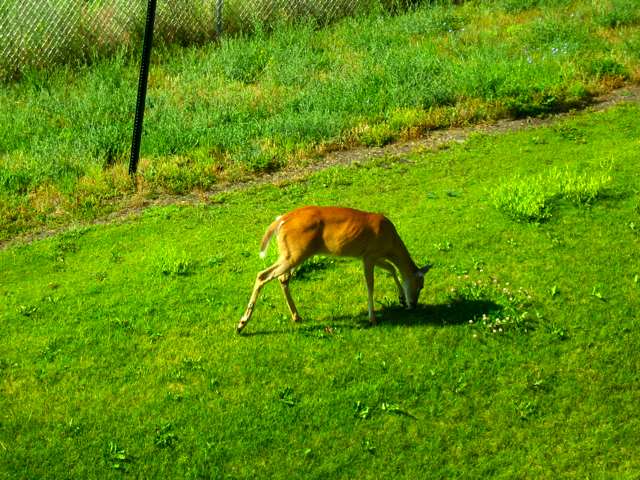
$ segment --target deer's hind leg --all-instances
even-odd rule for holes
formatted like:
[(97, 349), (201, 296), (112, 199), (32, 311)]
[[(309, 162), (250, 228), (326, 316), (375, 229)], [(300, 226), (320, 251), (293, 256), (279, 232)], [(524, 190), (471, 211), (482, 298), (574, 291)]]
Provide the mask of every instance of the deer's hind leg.
[(286, 260), (280, 259), (268, 268), (258, 273), (250, 299), (246, 310), (237, 326), (237, 332), (240, 333), (242, 329), (246, 326), (252, 315), (254, 307), (260, 292), (264, 285), (274, 279), (288, 274), (293, 267)]
[(368, 258), (364, 258), (363, 262), (364, 266), (365, 281), (366, 281), (368, 297), (368, 306), (369, 322), (373, 325), (377, 323), (374, 310), (374, 270), (375, 262)]
[(301, 319), (294, 302), (291, 296), (289, 288), (289, 283), (291, 276), (291, 272), (289, 272), (280, 276), (279, 279), (283, 293), (291, 314), (294, 322), (298, 322), (302, 320)]

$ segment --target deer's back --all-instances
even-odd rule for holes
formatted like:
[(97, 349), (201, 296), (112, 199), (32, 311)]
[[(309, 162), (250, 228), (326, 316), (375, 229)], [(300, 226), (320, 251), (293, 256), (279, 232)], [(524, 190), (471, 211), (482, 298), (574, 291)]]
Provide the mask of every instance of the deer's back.
[(342, 207), (311, 207), (303, 207), (283, 215), (278, 237), (281, 251), (287, 251), (294, 257), (306, 257), (319, 253), (341, 256), (364, 257), (362, 256), (384, 257), (386, 249), (390, 248), (395, 241), (397, 234), (391, 222), (383, 215)]

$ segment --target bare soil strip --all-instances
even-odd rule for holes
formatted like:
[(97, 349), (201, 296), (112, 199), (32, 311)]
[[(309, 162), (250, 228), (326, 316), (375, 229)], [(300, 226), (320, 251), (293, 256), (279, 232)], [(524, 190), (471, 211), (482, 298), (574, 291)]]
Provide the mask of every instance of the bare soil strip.
[(345, 165), (368, 162), (380, 158), (401, 156), (417, 151), (435, 150), (452, 143), (463, 143), (472, 133), (498, 134), (549, 125), (583, 112), (601, 111), (622, 103), (640, 103), (640, 85), (628, 85), (594, 99), (593, 103), (584, 109), (538, 117), (519, 119), (506, 119), (463, 127), (431, 131), (425, 137), (414, 140), (398, 142), (381, 147), (362, 147), (346, 150), (331, 152), (309, 165), (288, 167), (273, 173), (234, 183), (223, 183), (206, 192), (201, 192), (184, 195), (161, 195), (154, 198), (143, 198), (138, 204), (124, 208), (103, 217), (84, 223), (74, 223), (58, 228), (27, 232), (5, 241), (0, 241), (0, 251), (18, 243), (28, 243), (64, 232), (73, 228), (135, 219), (147, 208), (159, 206), (178, 205), (194, 205), (216, 203), (220, 194), (246, 189), (261, 185), (289, 183), (302, 180), (312, 173), (337, 165)]

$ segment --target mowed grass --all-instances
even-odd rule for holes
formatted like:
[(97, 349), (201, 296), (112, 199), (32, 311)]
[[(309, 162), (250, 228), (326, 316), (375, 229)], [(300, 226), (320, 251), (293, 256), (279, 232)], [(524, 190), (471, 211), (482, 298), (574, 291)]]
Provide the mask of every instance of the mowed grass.
[(617, 0), (608, 2), (506, 0), (497, 2), (425, 3), (396, 17), (380, 11), (348, 18), (322, 29), (310, 22), (278, 26), (270, 33), (258, 25), (252, 36), (226, 37), (218, 44), (195, 48), (156, 49), (153, 54), (139, 180), (134, 188), (126, 174), (138, 73), (138, 58), (123, 54), (80, 68), (27, 73), (21, 81), (0, 88), (0, 238), (5, 239), (31, 229), (89, 219), (163, 192), (179, 194), (201, 190), (285, 167), (310, 163), (327, 151), (358, 145), (376, 145), (419, 136), (432, 129), (502, 118), (544, 114), (582, 106), (598, 94), (640, 78), (640, 7), (635, 0)]
[[(154, 208), (113, 224), (83, 228), (0, 252), (0, 478), (118, 478), (122, 476), (161, 478), (637, 478), (640, 474), (639, 361), (640, 261), (639, 107), (621, 106), (602, 113), (590, 113), (550, 126), (497, 136), (476, 135), (463, 144), (319, 172), (300, 182), (286, 182), (223, 195), (203, 206)], [(292, 325), (278, 285), (268, 284), (243, 335), (234, 333), (257, 272), (276, 256), (273, 245), (265, 262), (256, 255), (261, 234), (275, 215), (304, 204), (338, 204), (384, 212), (393, 220), (417, 263), (433, 262), (418, 311), (400, 310), (392, 279), (377, 271), (376, 298), (381, 324), (369, 328), (366, 318), (366, 290), (360, 261), (317, 257), (292, 282), (292, 291), (305, 322)], [(553, 172), (570, 172), (560, 178), (611, 178), (585, 203), (559, 193), (548, 197), (549, 215), (535, 221), (512, 216), (495, 202), (497, 190), (523, 181), (552, 183)], [(527, 196), (512, 196), (511, 203), (527, 202)]]

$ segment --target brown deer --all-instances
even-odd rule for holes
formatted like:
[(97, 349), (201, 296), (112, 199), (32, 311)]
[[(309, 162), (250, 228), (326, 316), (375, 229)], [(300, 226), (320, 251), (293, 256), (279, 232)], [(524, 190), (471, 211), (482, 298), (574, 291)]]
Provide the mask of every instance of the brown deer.
[[(307, 206), (297, 209), (278, 217), (268, 228), (262, 239), (260, 256), (264, 259), (270, 239), (275, 235), (278, 243), (279, 257), (275, 263), (258, 274), (248, 306), (236, 329), (240, 333), (250, 319), (259, 294), (264, 285), (275, 278), (279, 279), (285, 298), (294, 321), (300, 321), (300, 317), (289, 291), (289, 280), (294, 269), (308, 258), (316, 254), (362, 258), (364, 263), (364, 271), (368, 292), (368, 304), (369, 320), (372, 325), (376, 323), (373, 298), (374, 278), (374, 267), (379, 267), (391, 273), (399, 291), (400, 301), (409, 308), (415, 308), (424, 282), (424, 276), (432, 266), (417, 267), (391, 221), (381, 214), (371, 213), (348, 208)], [(402, 278), (401, 283), (396, 273), (396, 267)]]

